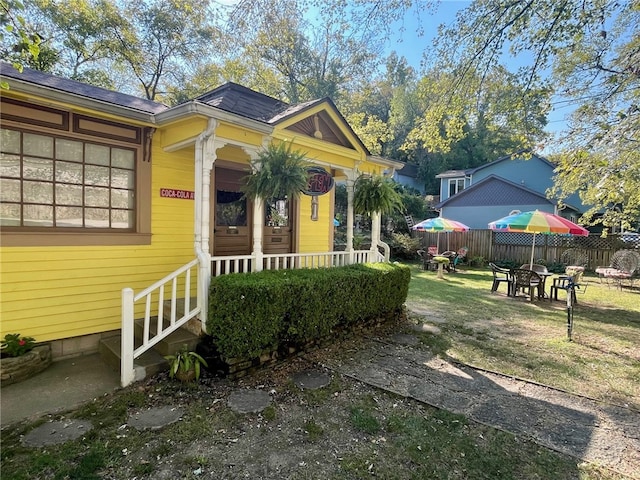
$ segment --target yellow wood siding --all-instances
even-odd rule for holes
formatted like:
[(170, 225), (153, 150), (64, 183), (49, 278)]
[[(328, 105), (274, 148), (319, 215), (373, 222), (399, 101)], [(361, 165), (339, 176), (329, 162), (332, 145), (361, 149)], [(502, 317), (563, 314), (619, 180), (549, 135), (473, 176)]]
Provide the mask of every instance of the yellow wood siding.
[(327, 252), (332, 250), (332, 245), (329, 245), (330, 229), (333, 229), (333, 219), (331, 216), (331, 194), (326, 194), (318, 197), (319, 202), (318, 217), (317, 221), (311, 221), (311, 197), (304, 195), (300, 196), (299, 240), (298, 244), (299, 248), (299, 253), (306, 253)]
[(138, 292), (195, 257), (193, 248), (194, 200), (159, 197), (161, 187), (194, 191), (193, 148), (169, 154), (154, 146), (152, 158), (152, 245), (81, 247), (2, 247), (0, 289), (2, 323), (0, 335), (17, 332), (45, 341), (101, 332), (120, 328), (121, 302), (121, 288), (131, 287)]

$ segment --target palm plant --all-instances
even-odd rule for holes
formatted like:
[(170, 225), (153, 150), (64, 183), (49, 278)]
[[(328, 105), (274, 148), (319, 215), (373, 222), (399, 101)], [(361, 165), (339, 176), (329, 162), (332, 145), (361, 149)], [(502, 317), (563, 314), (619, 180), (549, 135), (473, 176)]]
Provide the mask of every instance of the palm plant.
[(246, 183), (243, 189), (245, 196), (250, 199), (261, 198), (265, 200), (291, 198), (297, 198), (307, 187), (309, 175), (307, 171), (308, 164), (305, 159), (305, 153), (298, 151), (293, 151), (291, 143), (282, 142), (277, 144), (271, 143), (262, 151), (254, 162), (255, 168), (252, 174), (246, 178)]
[(377, 175), (372, 176), (368, 175), (362, 175), (355, 181), (354, 204), (354, 209), (356, 213), (370, 215), (377, 212), (384, 214), (389, 214), (396, 210), (401, 211), (404, 209), (401, 195), (395, 189), (392, 181), (388, 178)]

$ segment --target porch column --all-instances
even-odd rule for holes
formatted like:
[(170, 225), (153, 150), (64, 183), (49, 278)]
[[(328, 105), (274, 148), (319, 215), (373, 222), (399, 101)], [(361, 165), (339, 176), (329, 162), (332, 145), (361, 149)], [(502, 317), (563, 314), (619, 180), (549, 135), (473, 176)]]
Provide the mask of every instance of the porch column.
[(376, 256), (377, 252), (378, 244), (380, 241), (381, 217), (381, 212), (373, 212), (371, 215), (372, 224), (371, 231), (371, 243), (370, 250), (371, 252), (369, 261), (373, 261)]
[(347, 199), (347, 227), (346, 250), (348, 253), (348, 264), (354, 264), (354, 251), (353, 247), (354, 229), (354, 186), (355, 180), (352, 175), (348, 175), (346, 183)]
[[(253, 246), (252, 255), (254, 259), (253, 271), (257, 272), (263, 270), (263, 248), (264, 200), (261, 198), (256, 197), (253, 202)], [(253, 172), (261, 167), (254, 162), (258, 157), (258, 149), (246, 147), (242, 149), (249, 155)]]
[(195, 189), (194, 200), (195, 206), (194, 249), (199, 262), (197, 292), (197, 304), (200, 309), (200, 318), (202, 331), (206, 332), (206, 321), (208, 313), (208, 295), (211, 273), (211, 257), (209, 251), (209, 215), (210, 209), (209, 200), (210, 176), (216, 157), (216, 149), (215, 130), (217, 123), (215, 119), (210, 119), (206, 130), (198, 136), (195, 147), (194, 183)]

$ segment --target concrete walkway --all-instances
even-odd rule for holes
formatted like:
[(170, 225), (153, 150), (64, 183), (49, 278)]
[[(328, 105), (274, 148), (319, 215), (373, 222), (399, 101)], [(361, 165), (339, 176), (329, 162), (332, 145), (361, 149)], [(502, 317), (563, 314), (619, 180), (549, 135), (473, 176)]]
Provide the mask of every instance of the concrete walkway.
[(634, 478), (640, 478), (640, 412), (569, 394), (558, 390), (448, 361), (434, 356), (410, 339), (410, 335), (402, 334), (382, 340), (368, 340), (345, 360), (327, 359), (326, 367), (365, 383), (452, 412), (461, 414), (473, 420), (532, 440), (539, 444), (583, 460), (603, 465)]
[(43, 415), (68, 410), (108, 393), (112, 392), (119, 387), (119, 374), (104, 363), (98, 354), (92, 354), (54, 362), (47, 369), (31, 378), (18, 383), (2, 387), (0, 392), (1, 406), (0, 421), (3, 426), (19, 421), (29, 419), (35, 419)]

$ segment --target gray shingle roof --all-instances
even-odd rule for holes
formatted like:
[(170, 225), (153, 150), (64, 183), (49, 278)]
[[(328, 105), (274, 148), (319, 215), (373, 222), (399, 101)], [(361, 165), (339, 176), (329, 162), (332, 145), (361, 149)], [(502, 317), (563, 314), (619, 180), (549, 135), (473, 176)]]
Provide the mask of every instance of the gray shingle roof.
[(196, 98), (196, 100), (211, 106), (258, 121), (269, 123), (272, 118), (290, 108), (289, 104), (232, 82), (228, 82), (201, 96)]
[(0, 62), (0, 74), (5, 77), (48, 88), (53, 90), (104, 102), (150, 114), (154, 114), (159, 113), (168, 109), (166, 105), (156, 102), (94, 86), (27, 68), (23, 68), (23, 72), (19, 72), (6, 62)]
[(457, 207), (472, 206), (518, 205), (524, 205), (547, 204), (553, 203), (543, 195), (539, 193), (516, 184), (499, 177), (492, 175), (485, 179), (465, 189), (456, 195), (452, 196), (435, 206), (435, 208), (440, 208), (444, 206), (453, 206)]

